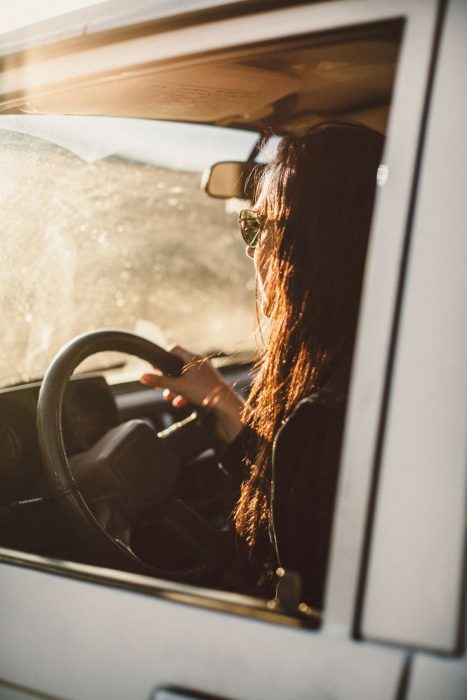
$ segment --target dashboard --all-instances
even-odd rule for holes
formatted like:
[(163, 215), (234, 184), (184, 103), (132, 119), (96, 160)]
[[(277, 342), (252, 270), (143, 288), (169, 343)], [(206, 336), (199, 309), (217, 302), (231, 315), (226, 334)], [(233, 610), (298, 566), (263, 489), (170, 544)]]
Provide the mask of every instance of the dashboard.
[[(40, 382), (0, 390), (0, 505), (5, 507), (15, 501), (47, 495), (48, 487), (44, 480), (36, 427), (36, 411)], [(73, 378), (69, 383), (64, 397), (63, 408), (63, 422), (64, 440), (67, 454), (71, 455), (87, 450), (106, 432), (120, 422), (119, 410), (110, 388), (102, 376)]]
[[(35, 382), (0, 390), (0, 547), (93, 564), (85, 544), (78, 541), (63, 511), (62, 505), (47, 477), (42, 463), (36, 424), (37, 405), (41, 382)], [(88, 450), (109, 430), (122, 422), (137, 418), (148, 422), (157, 433), (189, 415), (194, 407), (187, 406), (180, 410), (163, 400), (162, 392), (142, 386), (138, 381), (111, 385), (100, 375), (72, 377), (65, 392), (62, 415), (63, 436), (66, 452), (69, 457)], [(203, 515), (207, 515), (214, 524), (223, 516), (225, 499), (231, 499), (232, 483), (211, 454), (196, 458), (196, 469), (188, 469), (180, 483), (178, 496), (190, 503)], [(221, 370), (227, 380), (246, 396), (250, 385), (249, 366), (230, 366)]]

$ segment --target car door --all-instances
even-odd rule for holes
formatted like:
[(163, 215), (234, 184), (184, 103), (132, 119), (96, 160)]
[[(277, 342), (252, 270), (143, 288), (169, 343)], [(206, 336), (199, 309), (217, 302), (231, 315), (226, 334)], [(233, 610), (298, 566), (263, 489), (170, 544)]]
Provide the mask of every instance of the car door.
[[(380, 632), (380, 618), (390, 617), (395, 628), (404, 621), (404, 606), (395, 611), (375, 582), (381, 574), (381, 563), (395, 548), (384, 536), (384, 507), (394, 508), (394, 494), (383, 477), (392, 461), (381, 449), (388, 433), (387, 449), (399, 439), (387, 407), (404, 406), (407, 398), (396, 390), (387, 404), (396, 369), (393, 360), (396, 344), (404, 340), (400, 309), (407, 272), (407, 254), (421, 182), (420, 167), (425, 150), (435, 137), (423, 139), (430, 102), (441, 90), (430, 91), (441, 36), (457, 20), (444, 12), (444, 2), (359, 2), (351, 0), (327, 3), (274, 3), (273, 9), (254, 3), (239, 3), (224, 16), (194, 17), (162, 29), (154, 42), (154, 24), (140, 39), (119, 39), (118, 31), (112, 34), (113, 51), (99, 54), (100, 48), (89, 47), (94, 56), (80, 58), (118, 63), (120, 50), (137, 62), (140, 52), (151, 52), (151, 60), (180, 60), (252, 44), (304, 37), (317, 42), (328, 32), (366, 31), (377, 23), (396, 23), (403, 31), (380, 184), (373, 223), (346, 426), (323, 624), (317, 629), (298, 616), (284, 614), (244, 596), (211, 591), (137, 575), (66, 562), (3, 549), (0, 553), (0, 698), (150, 698), (160, 700), (215, 697), (227, 700), (297, 698), (378, 700), (406, 697), (412, 644), (424, 647), (422, 637)], [(411, 698), (422, 697), (424, 654), (417, 657)], [(56, 71), (78, 70), (72, 44), (68, 55)], [(461, 560), (458, 546), (450, 571), (459, 581)], [(465, 11), (460, 2), (452, 4), (464, 23)], [(33, 81), (36, 68), (23, 79)], [(13, 81), (21, 76), (5, 75)]]

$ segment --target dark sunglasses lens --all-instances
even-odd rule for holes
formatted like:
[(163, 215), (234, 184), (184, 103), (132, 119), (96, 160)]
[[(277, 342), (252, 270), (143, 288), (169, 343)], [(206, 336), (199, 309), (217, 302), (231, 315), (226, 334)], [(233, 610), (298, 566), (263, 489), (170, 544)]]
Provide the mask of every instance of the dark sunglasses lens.
[(248, 246), (253, 247), (257, 245), (259, 237), (260, 229), (258, 222), (249, 222), (248, 224), (244, 223), (241, 228), (242, 235), (245, 242)]
[(240, 228), (242, 236), (246, 244), (250, 247), (255, 247), (258, 243), (260, 231), (260, 224), (255, 213), (249, 210), (243, 210), (240, 215)]

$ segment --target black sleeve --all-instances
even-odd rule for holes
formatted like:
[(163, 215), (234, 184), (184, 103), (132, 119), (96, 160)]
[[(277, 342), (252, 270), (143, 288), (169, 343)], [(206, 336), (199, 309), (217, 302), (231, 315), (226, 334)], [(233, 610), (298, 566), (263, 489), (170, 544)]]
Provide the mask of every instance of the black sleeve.
[(219, 461), (226, 470), (235, 480), (239, 485), (245, 478), (245, 472), (246, 468), (245, 461), (247, 450), (250, 450), (256, 438), (256, 434), (249, 426), (245, 426), (233, 441), (229, 444), (221, 455)]
[(314, 607), (322, 608), (332, 526), (344, 417), (344, 406), (334, 407), (316, 404), (302, 411), (283, 438), (278, 457), (276, 486), (278, 495), (275, 511), (282, 563), (285, 568), (297, 571), (302, 575), (304, 590), (304, 600)]

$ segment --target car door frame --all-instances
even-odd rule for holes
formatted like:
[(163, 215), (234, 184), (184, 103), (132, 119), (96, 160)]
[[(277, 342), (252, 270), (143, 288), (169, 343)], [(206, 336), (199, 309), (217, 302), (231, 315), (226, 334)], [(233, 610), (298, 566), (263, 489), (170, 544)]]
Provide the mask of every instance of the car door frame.
[[(154, 60), (168, 61), (226, 48), (226, 41), (233, 46), (403, 19), (404, 32), (391, 111), (382, 173), (386, 173), (377, 196), (362, 302), (347, 418), (327, 590), (325, 622), (320, 630), (313, 632), (278, 616), (256, 615), (243, 598), (150, 580), (150, 584), (142, 577), (75, 564), (50, 562), (44, 558), (1, 550), (2, 630), (0, 637), (0, 678), (11, 685), (59, 698), (149, 697), (156, 687), (182, 687), (198, 698), (202, 692), (226, 698), (311, 698), (398, 698), (405, 683), (408, 655), (407, 648), (360, 641), (356, 630), (361, 607), (360, 592), (368, 538), (369, 515), (374, 497), (382, 413), (387, 390), (395, 317), (408, 235), (433, 60), (443, 3), (416, 0), (412, 3), (354, 0), (280, 8), (211, 22), (202, 27), (184, 27), (164, 32), (151, 48)], [(7, 79), (28, 89), (47, 67), (45, 60), (26, 75), (12, 68)], [(116, 63), (119, 49), (136, 58), (148, 48), (148, 36), (114, 48), (110, 60)], [(62, 56), (57, 70), (67, 71), (73, 56)], [(94, 47), (92, 60), (105, 61), (104, 51)]]

